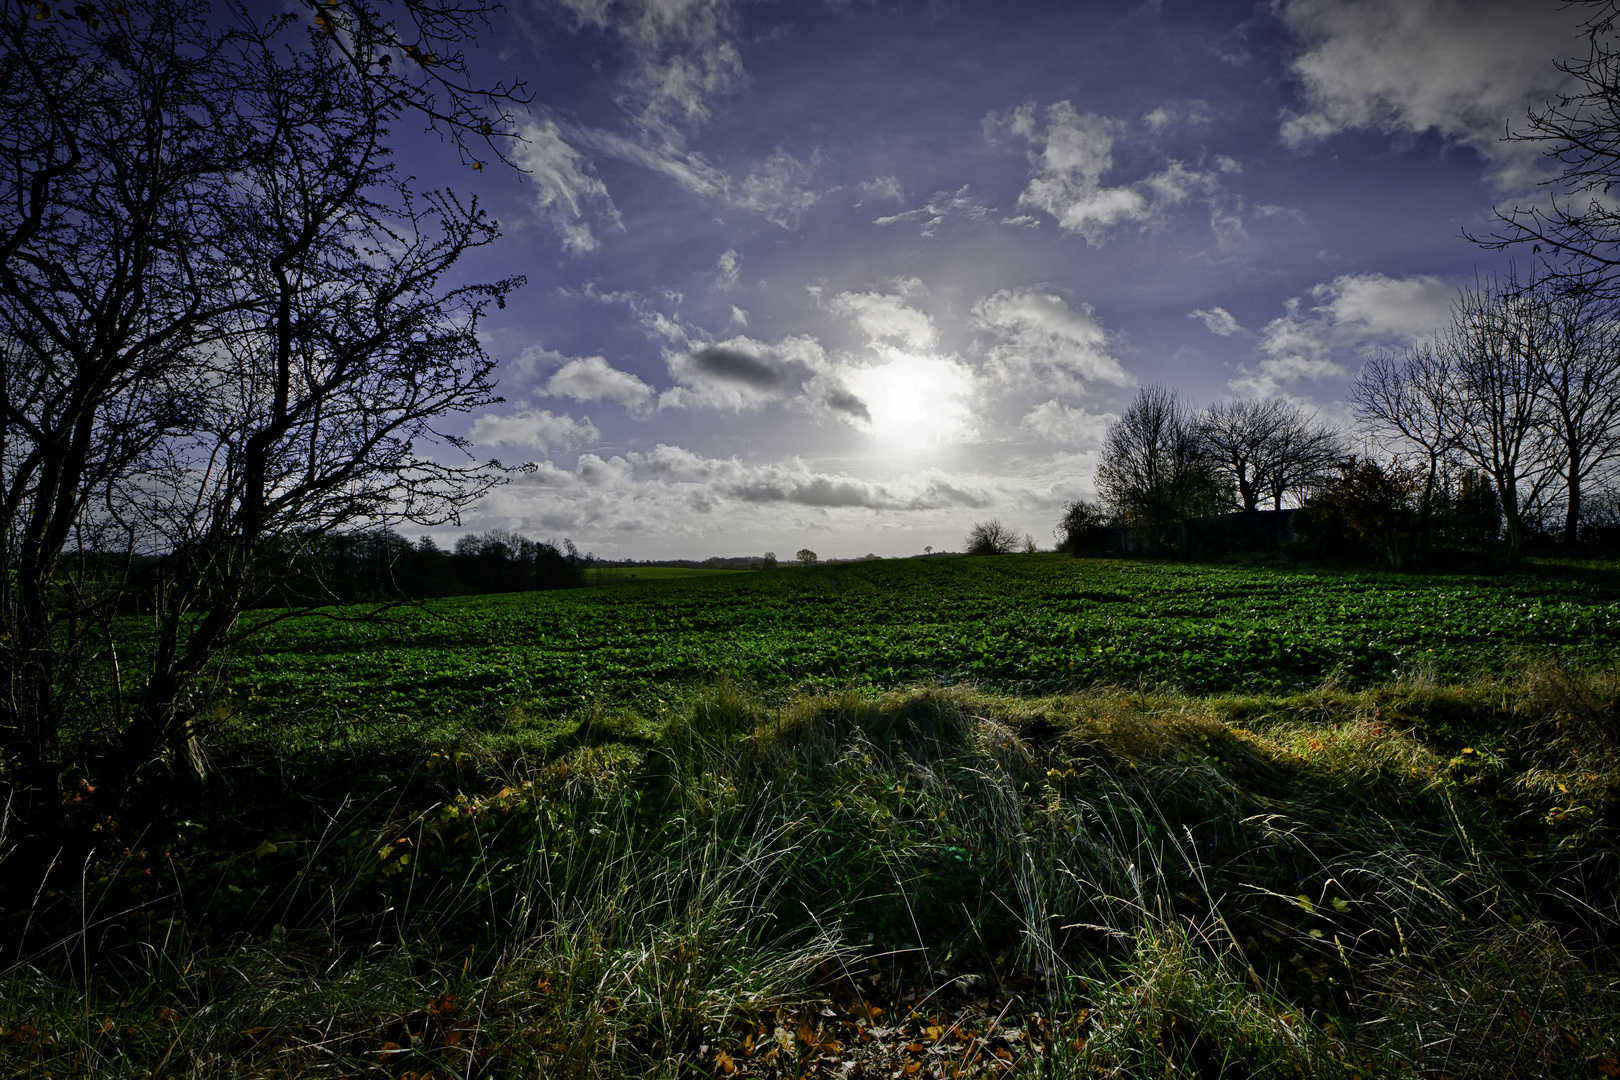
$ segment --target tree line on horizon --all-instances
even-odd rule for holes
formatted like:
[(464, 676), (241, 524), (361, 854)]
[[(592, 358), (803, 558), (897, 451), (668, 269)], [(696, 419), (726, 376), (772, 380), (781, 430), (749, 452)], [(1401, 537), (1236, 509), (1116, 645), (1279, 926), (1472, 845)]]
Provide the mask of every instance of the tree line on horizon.
[(1381, 352), (1368, 358), (1349, 392), (1358, 427), (1337, 431), (1297, 404), (1277, 399), (1225, 401), (1195, 411), (1169, 387), (1145, 387), (1106, 432), (1097, 474), (1098, 502), (1071, 502), (1057, 530), (1061, 549), (1082, 553), (1100, 550), (1116, 528), (1139, 530), (1151, 549), (1174, 554), (1197, 546), (1199, 523), (1226, 514), (1297, 508), (1295, 549), (1321, 557), (1379, 562), (1400, 568), (1425, 566), (1436, 551), (1501, 552), (1513, 561), (1536, 549), (1567, 552), (1608, 550), (1620, 531), (1620, 309), (1589, 282), (1549, 273), (1523, 284), (1511, 277), (1460, 290), (1449, 327), (1400, 353)]

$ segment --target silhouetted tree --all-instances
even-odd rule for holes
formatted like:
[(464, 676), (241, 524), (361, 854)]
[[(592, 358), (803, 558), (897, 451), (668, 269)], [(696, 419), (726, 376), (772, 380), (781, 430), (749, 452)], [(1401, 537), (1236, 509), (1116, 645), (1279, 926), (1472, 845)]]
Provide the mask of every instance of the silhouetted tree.
[(1066, 505), (1064, 515), (1053, 532), (1058, 540), (1058, 550), (1074, 556), (1103, 554), (1107, 535), (1114, 523), (1108, 514), (1100, 505), (1079, 499)]
[[(289, 580), (299, 546), (337, 531), (391, 521), (442, 522), (495, 478), (475, 462), (451, 467), (423, 449), (443, 416), (494, 401), (491, 364), (478, 343), (479, 316), (517, 284), (444, 286), (449, 267), (497, 234), (482, 212), (443, 193), (418, 193), (388, 165), (389, 126), (408, 111), (438, 126), (464, 149), (504, 136), (507, 117), (465, 82), (459, 48), (487, 8), (404, 0), (386, 17), (366, 0), (339, 0), (261, 19), (238, 6), (211, 21), (206, 7), (167, 0), (129, 0), (107, 7), (4, 4), (0, 18), (0, 342), (6, 356), (0, 398), (0, 540), (8, 569), (0, 588), (0, 765), (24, 819), (59, 805), (60, 727), (70, 703), (87, 694), (86, 665), (105, 661), (113, 686), (102, 794), (115, 801), (127, 778), (166, 752), (192, 750), (192, 692), (226, 649), (264, 622), (257, 616)], [(139, 667), (109, 661), (116, 641), (105, 622), (132, 589), (152, 598), (155, 630)], [(124, 553), (120, 571), (84, 578), (67, 552)]]
[(1157, 386), (1142, 388), (1133, 402), (1107, 430), (1097, 474), (1097, 488), (1108, 511), (1127, 525), (1156, 529), (1168, 541), (1167, 528), (1193, 518), (1218, 514), (1230, 501), (1228, 483), (1216, 468), (1208, 447), (1200, 436), (1197, 422), (1173, 391)]
[(1509, 140), (1542, 144), (1544, 154), (1563, 167), (1559, 178), (1546, 186), (1551, 195), (1548, 204), (1497, 209), (1499, 231), (1473, 238), (1486, 247), (1530, 246), (1533, 254), (1542, 256), (1545, 275), (1559, 284), (1609, 300), (1620, 299), (1620, 210), (1610, 195), (1620, 179), (1620, 54), (1617, 50), (1616, 18), (1620, 11), (1618, 0), (1571, 0), (1592, 14), (1586, 23), (1587, 55), (1558, 62), (1556, 66), (1574, 79), (1574, 87), (1540, 109), (1531, 109), (1524, 125), (1508, 133)]
[(1297, 405), (1274, 399), (1265, 401), (1232, 401), (1213, 405), (1198, 418), (1198, 430), (1212, 467), (1237, 494), (1241, 510), (1255, 512), (1262, 497), (1270, 499), (1274, 509), (1280, 510), (1288, 496), (1301, 494), (1321, 479), (1344, 455), (1342, 440)]
[(991, 520), (986, 522), (975, 523), (964, 541), (966, 553), (972, 555), (996, 555), (1013, 553), (1021, 549), (1022, 539), (1016, 531), (999, 520)]

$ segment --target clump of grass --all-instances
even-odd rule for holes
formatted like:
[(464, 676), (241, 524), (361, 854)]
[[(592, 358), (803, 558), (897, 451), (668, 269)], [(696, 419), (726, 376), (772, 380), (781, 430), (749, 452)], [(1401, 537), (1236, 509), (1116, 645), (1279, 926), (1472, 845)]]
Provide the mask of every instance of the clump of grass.
[(1202, 1077), (1342, 1077), (1349, 1073), (1335, 1023), (1319, 1024), (1299, 1008), (1246, 976), (1244, 968), (1172, 922), (1144, 926), (1135, 939), (1133, 953), (1121, 969), (1080, 979), (1088, 1006), (1082, 1028), (1084, 1037), (1069, 1056), (1081, 1075), (1190, 1075)]
[[(598, 707), (570, 727), (548, 720), (544, 743), (513, 737), (420, 749), (397, 788), (338, 804), (266, 842), (239, 807), (175, 862), (177, 891), (128, 891), (135, 926), (118, 944), (88, 924), (8, 971), (0, 1056), (10, 1067), (97, 1076), (156, 1070), (195, 1076), (293, 1076), (379, 1069), (486, 1076), (672, 1076), (712, 1070), (752, 1031), (777, 1069), (807, 1060), (775, 1010), (810, 1001), (875, 963), (891, 974), (858, 992), (899, 1018), (961, 973), (972, 973), (1029, 1014), (1027, 1057), (1062, 1073), (1156, 1074), (1171, 1066), (1213, 1076), (1365, 1075), (1376, 1066), (1484, 1076), (1490, 1063), (1565, 1072), (1616, 1052), (1612, 851), (1600, 812), (1582, 826), (1527, 825), (1581, 758), (1610, 745), (1617, 680), (1605, 673), (1530, 668), (1460, 687), (1414, 681), (1271, 698), (1210, 698), (1115, 688), (1031, 699), (960, 688), (818, 694), (770, 703), (727, 681), (692, 692), (658, 719)], [(86, 876), (84, 908), (112, 905), (127, 878)], [(1519, 1053), (1473, 1051), (1518, 1036)]]

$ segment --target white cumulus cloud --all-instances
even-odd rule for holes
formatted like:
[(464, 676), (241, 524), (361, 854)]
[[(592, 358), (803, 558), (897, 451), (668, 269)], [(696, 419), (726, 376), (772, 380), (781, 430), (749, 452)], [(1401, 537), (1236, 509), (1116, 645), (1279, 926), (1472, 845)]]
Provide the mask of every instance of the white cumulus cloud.
[(1354, 362), (1363, 353), (1379, 347), (1398, 347), (1428, 336), (1449, 320), (1456, 289), (1436, 277), (1424, 275), (1397, 279), (1383, 274), (1345, 275), (1312, 288), (1305, 296), (1288, 299), (1284, 315), (1268, 323), (1259, 334), (1258, 363), (1228, 384), (1238, 392), (1262, 398), (1283, 393), (1302, 380), (1316, 381), (1348, 378), (1347, 362)]
[(1520, 186), (1535, 177), (1541, 146), (1501, 141), (1505, 130), (1523, 119), (1527, 110), (1555, 97), (1569, 81), (1553, 64), (1583, 51), (1579, 24), (1590, 15), (1579, 6), (1518, 0), (1281, 0), (1276, 11), (1305, 48), (1291, 66), (1303, 85), (1303, 109), (1285, 112), (1280, 134), (1287, 145), (1301, 147), (1353, 128), (1412, 134), (1430, 132), (1480, 152), (1499, 185)]
[(833, 297), (828, 306), (835, 313), (850, 318), (861, 330), (872, 344), (889, 344), (916, 351), (926, 351), (933, 347), (937, 339), (937, 332), (929, 315), (909, 305), (900, 296), (872, 292), (860, 293), (846, 292)]
[(1007, 114), (993, 114), (986, 120), (987, 131), (1002, 128), (1031, 142), (1031, 176), (1018, 204), (1050, 215), (1065, 231), (1080, 233), (1092, 246), (1101, 246), (1116, 228), (1131, 225), (1146, 227), (1161, 221), (1166, 210), (1196, 196), (1212, 198), (1218, 189), (1217, 175), (1172, 160), (1164, 169), (1128, 183), (1106, 183), (1114, 169), (1113, 144), (1128, 130), (1124, 122), (1094, 114), (1077, 112), (1070, 101), (1061, 101), (1044, 109), (1044, 127), (1034, 104), (1029, 102)]
[(1078, 394), (1085, 382), (1100, 381), (1119, 386), (1131, 385), (1132, 379), (1111, 351), (1109, 336), (1088, 304), (1073, 309), (1061, 297), (1037, 288), (1002, 290), (979, 300), (973, 307), (973, 327), (990, 336), (984, 375), (1000, 389), (1043, 388)]
[(577, 420), (567, 415), (554, 415), (550, 411), (522, 408), (505, 415), (486, 413), (475, 420), (468, 437), (474, 443), (493, 446), (508, 446), (540, 450), (596, 442), (600, 437), (600, 432), (588, 418)]
[(545, 393), (585, 402), (609, 401), (619, 404), (634, 413), (646, 413), (654, 393), (652, 387), (634, 374), (614, 368), (600, 355), (567, 360), (544, 384)]

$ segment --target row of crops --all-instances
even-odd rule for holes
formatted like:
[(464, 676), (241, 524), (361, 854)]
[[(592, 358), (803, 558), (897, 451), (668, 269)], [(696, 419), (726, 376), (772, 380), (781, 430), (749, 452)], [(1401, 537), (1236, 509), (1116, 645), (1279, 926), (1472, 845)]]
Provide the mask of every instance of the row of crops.
[(467, 714), (520, 703), (543, 712), (568, 711), (590, 701), (645, 705), (724, 674), (767, 693), (841, 683), (883, 686), (930, 681), (966, 681), (1019, 692), (1060, 691), (1097, 682), (1172, 682), (1190, 691), (1283, 690), (1316, 684), (1331, 673), (1348, 682), (1372, 681), (1421, 664), (1447, 675), (1498, 663), (1524, 647), (1603, 655), (1620, 643), (1620, 588), (1609, 584), (1531, 576), (1441, 577), (1095, 561), (1040, 555), (871, 562), (612, 586), (574, 591), (466, 597), (392, 609), (373, 621), (317, 617), (282, 623), (236, 660), (232, 676), (256, 698), (255, 710), (281, 716), (429, 717)]

